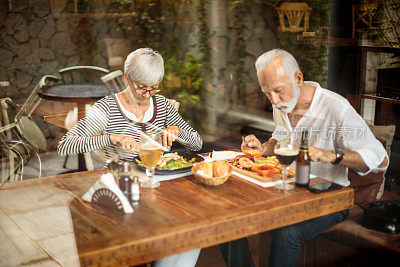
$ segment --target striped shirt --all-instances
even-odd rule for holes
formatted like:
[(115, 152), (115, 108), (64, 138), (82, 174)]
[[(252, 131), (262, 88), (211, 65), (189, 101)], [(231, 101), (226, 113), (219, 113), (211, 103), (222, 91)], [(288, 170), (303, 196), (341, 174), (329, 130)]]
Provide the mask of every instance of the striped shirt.
[(107, 96), (95, 103), (88, 113), (69, 131), (63, 137), (59, 143), (58, 148), (58, 152), (61, 156), (84, 153), (102, 148), (107, 158), (115, 158), (116, 155), (120, 159), (132, 161), (137, 156), (136, 152), (130, 152), (123, 150), (120, 146), (112, 144), (110, 138), (110, 134), (120, 134), (134, 137), (135, 141), (139, 143), (141, 132), (148, 130), (160, 129), (175, 125), (179, 127), (179, 133), (178, 137), (186, 143), (182, 144), (192, 150), (200, 150), (202, 147), (202, 139), (198, 133), (188, 124), (181, 117), (174, 107), (170, 104), (166, 98), (160, 95), (156, 95), (152, 97), (153, 101), (153, 115), (149, 121), (145, 123), (137, 122), (129, 122), (125, 120), (113, 96)]

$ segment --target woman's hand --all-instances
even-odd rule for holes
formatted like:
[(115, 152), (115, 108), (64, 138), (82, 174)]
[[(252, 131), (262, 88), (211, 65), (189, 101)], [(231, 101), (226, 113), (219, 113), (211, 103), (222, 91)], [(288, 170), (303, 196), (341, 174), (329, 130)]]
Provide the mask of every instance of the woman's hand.
[(119, 134), (111, 134), (110, 137), (111, 143), (117, 145), (118, 143), (121, 147), (123, 149), (130, 152), (137, 152), (138, 150), (138, 144), (133, 137)]
[(243, 138), (241, 146), (241, 150), (254, 149), (262, 151), (262, 145), (260, 141), (252, 134), (250, 135), (249, 135), (244, 138)]
[(177, 139), (179, 132), (179, 127), (174, 125), (172, 125), (165, 129), (164, 128), (163, 137), (163, 146), (166, 147), (171, 146), (173, 142)]

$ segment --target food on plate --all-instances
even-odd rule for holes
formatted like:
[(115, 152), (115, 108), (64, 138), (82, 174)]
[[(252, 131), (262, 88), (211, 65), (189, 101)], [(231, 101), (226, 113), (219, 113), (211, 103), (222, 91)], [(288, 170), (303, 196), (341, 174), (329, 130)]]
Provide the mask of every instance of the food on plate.
[(230, 172), (231, 168), (226, 162), (220, 161), (218, 161), (213, 163), (213, 176), (216, 177), (220, 177), (226, 175)]
[[(179, 155), (175, 152), (176, 153), (167, 153), (163, 155), (157, 164), (156, 167), (157, 170), (174, 170), (191, 167), (195, 161), (195, 157), (189, 160)], [(142, 161), (138, 159), (136, 159), (136, 161), (139, 165), (140, 166), (144, 167), (144, 165)]]
[(289, 167), (288, 174), (289, 177), (295, 177), (296, 173), (296, 169), (291, 167)]
[(245, 168), (251, 168), (254, 164), (252, 160), (246, 157), (242, 157), (240, 158), (239, 159), (238, 164), (244, 167)]
[(261, 151), (254, 149), (247, 149), (249, 150), (244, 150), (243, 153), (248, 156), (251, 156), (256, 160), (261, 157), (263, 153)]
[(196, 173), (204, 177), (205, 178), (209, 178), (210, 180), (213, 176), (213, 164), (210, 162), (203, 161), (203, 162), (198, 163), (196, 167)]
[[(233, 160), (232, 165), (238, 168), (246, 170), (255, 172), (262, 176), (266, 177), (272, 174), (280, 174), (282, 170), (282, 166), (276, 156), (264, 157), (260, 157), (255, 159), (254, 155), (247, 154), (243, 155), (239, 155)], [(295, 169), (289, 166), (289, 176), (293, 177), (295, 174)]]
[(270, 175), (275, 173), (275, 168), (271, 166), (263, 165), (261, 165), (259, 166), (256, 165), (252, 167), (251, 170), (257, 173), (262, 176), (267, 177), (271, 176)]

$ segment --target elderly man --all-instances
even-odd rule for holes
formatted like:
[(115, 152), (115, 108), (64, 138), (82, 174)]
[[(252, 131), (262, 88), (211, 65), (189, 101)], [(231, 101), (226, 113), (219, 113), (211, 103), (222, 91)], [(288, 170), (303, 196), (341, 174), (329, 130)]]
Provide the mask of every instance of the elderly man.
[[(277, 127), (270, 140), (262, 144), (254, 135), (246, 136), (241, 146), (242, 150), (247, 149), (257, 149), (263, 151), (264, 155), (272, 155), (275, 143), (289, 134), (300, 133), (306, 129), (309, 133), (309, 151), (311, 159), (311, 173), (343, 186), (348, 186), (350, 183), (347, 177), (349, 167), (362, 176), (370, 172), (379, 172), (385, 170), (389, 163), (387, 154), (381, 143), (374, 136), (364, 121), (356, 112), (345, 98), (331, 91), (321, 88), (319, 84), (314, 82), (305, 82), (296, 60), (290, 53), (280, 49), (274, 49), (263, 54), (256, 61), (257, 76), (262, 90), (273, 105), (274, 121)], [(348, 214), (348, 210), (339, 212), (271, 231), (271, 245), (270, 266), (295, 266), (300, 253), (302, 244), (332, 226), (344, 220)], [(245, 261), (242, 259), (235, 259), (239, 261)]]

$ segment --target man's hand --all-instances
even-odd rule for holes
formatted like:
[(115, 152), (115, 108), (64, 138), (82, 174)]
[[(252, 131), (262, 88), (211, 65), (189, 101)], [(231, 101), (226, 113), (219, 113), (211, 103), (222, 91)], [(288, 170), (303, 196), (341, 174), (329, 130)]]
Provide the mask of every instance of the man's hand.
[(313, 162), (318, 162), (331, 163), (335, 161), (336, 159), (336, 153), (332, 151), (314, 147), (310, 146), (308, 148), (310, 157)]
[(171, 146), (173, 142), (177, 139), (179, 132), (179, 127), (174, 125), (172, 125), (165, 129), (164, 128), (163, 137), (163, 146), (166, 147)]
[(263, 148), (261, 143), (255, 136), (251, 134), (251, 135), (246, 136), (242, 141), (241, 148), (242, 152), (244, 150), (250, 149), (254, 149), (258, 150), (263, 151)]
[(111, 134), (110, 137), (112, 144), (116, 144), (114, 145), (120, 144), (121, 148), (130, 152), (136, 152), (138, 149), (138, 144), (133, 137), (119, 134)]

